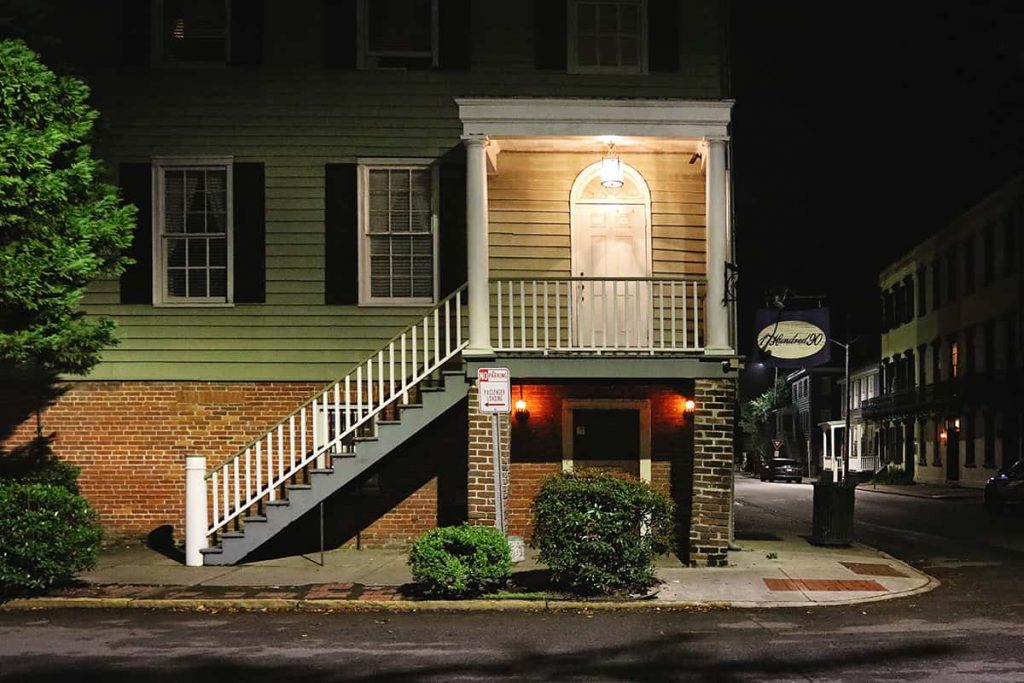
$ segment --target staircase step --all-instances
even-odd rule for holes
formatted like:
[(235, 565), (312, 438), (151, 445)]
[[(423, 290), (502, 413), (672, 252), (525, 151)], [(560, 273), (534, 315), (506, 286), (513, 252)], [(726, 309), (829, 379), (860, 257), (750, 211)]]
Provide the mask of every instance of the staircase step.
[(288, 490), (308, 490), (312, 488), (312, 486), (308, 484), (290, 484), (285, 487)]
[(333, 474), (334, 470), (331, 468), (318, 468), (309, 470), (311, 474), (319, 474), (324, 475), (329, 474)]
[(239, 531), (233, 531), (229, 532), (224, 532), (220, 534), (222, 539), (233, 538), (244, 538), (244, 533)]
[(376, 436), (356, 436), (352, 438), (356, 442), (363, 442), (378, 441), (380, 437)]
[(262, 515), (253, 515), (241, 518), (244, 524), (257, 523), (263, 523), (267, 522), (267, 517)]
[(442, 386), (422, 386), (421, 389), (422, 392), (441, 392), (446, 389)]
[(418, 409), (423, 407), (423, 403), (410, 403), (408, 404), (403, 404), (399, 405), (399, 409)]
[(279, 500), (269, 501), (266, 504), (270, 506), (287, 506), (290, 504), (288, 500), (284, 500), (278, 499)]
[(353, 458), (357, 455), (353, 452), (346, 453), (334, 453), (330, 454), (330, 457), (335, 458)]
[(400, 425), (402, 420), (384, 420), (382, 419), (377, 421), (378, 426), (383, 425)]
[(221, 546), (214, 546), (212, 547), (200, 548), (200, 553), (206, 555), (221, 554), (223, 551)]

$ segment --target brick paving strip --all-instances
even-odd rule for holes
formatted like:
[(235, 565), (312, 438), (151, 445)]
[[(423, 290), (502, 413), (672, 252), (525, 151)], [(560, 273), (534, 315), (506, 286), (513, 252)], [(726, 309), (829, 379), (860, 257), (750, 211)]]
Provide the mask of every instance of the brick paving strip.
[(882, 563), (864, 563), (848, 562), (842, 561), (841, 564), (856, 574), (868, 576), (880, 576), (904, 578), (909, 578), (908, 575), (902, 572), (888, 564)]
[(764, 578), (764, 582), (770, 591), (825, 591), (829, 592), (840, 591), (887, 592), (886, 588), (874, 580), (847, 580), (825, 579), (790, 579)]
[(398, 587), (347, 583), (329, 583), (300, 586), (247, 587), (198, 586), (106, 585), (71, 586), (53, 589), (46, 596), (56, 598), (116, 598), (158, 600), (216, 600), (235, 599), (324, 600), (358, 600), (391, 601), (404, 599)]

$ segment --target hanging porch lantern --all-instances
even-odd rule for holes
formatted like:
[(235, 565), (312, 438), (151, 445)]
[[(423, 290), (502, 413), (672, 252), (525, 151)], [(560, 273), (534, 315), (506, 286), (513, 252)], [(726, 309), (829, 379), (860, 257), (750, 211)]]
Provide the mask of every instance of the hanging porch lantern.
[(624, 184), (624, 180), (621, 162), (614, 150), (614, 143), (610, 143), (606, 154), (603, 158), (601, 164), (601, 172), (600, 176), (602, 186), (606, 188), (613, 189), (621, 188)]

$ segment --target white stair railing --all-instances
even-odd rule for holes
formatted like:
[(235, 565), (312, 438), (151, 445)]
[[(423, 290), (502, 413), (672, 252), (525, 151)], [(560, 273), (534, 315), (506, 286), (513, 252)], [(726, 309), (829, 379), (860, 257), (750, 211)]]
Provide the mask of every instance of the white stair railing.
[(569, 278), (491, 280), (491, 309), (495, 316), (496, 351), (522, 353), (631, 353), (652, 354), (703, 351), (703, 309), (706, 284), (702, 278), (640, 278), (573, 277)]
[(430, 313), (398, 335), (341, 379), (329, 385), (304, 404), (206, 475), (207, 497), (210, 508), (206, 532), (208, 536), (217, 532), (262, 501), (272, 502), (282, 497), (282, 488), (294, 477), (308, 467), (324, 469), (329, 466), (328, 457), (343, 452), (344, 445), (362, 429), (371, 428), (375, 434), (377, 420), (382, 411), (397, 401), (408, 404), (410, 391), (454, 357), (469, 343), (462, 335), (462, 313), (464, 285), (439, 303)]

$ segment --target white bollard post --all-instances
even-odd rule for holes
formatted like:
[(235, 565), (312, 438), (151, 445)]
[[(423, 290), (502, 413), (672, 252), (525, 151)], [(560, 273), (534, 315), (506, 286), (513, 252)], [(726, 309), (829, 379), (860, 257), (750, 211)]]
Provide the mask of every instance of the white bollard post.
[(205, 480), (206, 472), (206, 460), (204, 456), (198, 456), (188, 455), (186, 459), (185, 534), (185, 565), (194, 567), (203, 566), (203, 562), (201, 550), (207, 546), (207, 522), (208, 518), (206, 486)]

